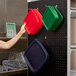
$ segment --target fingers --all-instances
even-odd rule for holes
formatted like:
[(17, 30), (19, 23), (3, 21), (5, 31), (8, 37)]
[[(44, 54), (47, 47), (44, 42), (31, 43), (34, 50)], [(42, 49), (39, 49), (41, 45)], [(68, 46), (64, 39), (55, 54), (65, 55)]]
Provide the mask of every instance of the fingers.
[(22, 24), (25, 25), (26, 25), (26, 23)]
[[(26, 24), (26, 23), (24, 23), (23, 26), (24, 29)], [(25, 30), (26, 32), (26, 29)]]

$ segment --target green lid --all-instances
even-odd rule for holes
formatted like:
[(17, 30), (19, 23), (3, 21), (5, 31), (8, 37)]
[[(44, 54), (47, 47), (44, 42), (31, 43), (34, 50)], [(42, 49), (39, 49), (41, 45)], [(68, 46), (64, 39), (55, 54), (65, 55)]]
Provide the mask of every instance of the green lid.
[(63, 19), (63, 17), (59, 11), (55, 6), (54, 8), (56, 11), (59, 17), (59, 18), (56, 22), (53, 28), (53, 30), (56, 30)]
[(63, 18), (63, 17), (56, 7), (53, 7), (49, 6), (46, 10), (44, 14), (43, 13), (42, 21), (44, 25), (47, 30), (56, 30), (56, 29), (59, 25), (61, 22)]
[(42, 20), (42, 21), (44, 25), (47, 30), (50, 30), (56, 21), (59, 19), (57, 14), (54, 8), (55, 7), (48, 7), (43, 15)]

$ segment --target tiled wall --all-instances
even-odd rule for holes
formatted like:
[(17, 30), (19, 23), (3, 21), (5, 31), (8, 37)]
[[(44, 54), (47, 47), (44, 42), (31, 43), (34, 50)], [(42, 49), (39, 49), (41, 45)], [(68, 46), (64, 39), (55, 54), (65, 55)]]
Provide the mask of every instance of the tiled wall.
[[(23, 24), (23, 20), (25, 17), (28, 11), (28, 5), (27, 0), (0, 0), (0, 39), (4, 41), (10, 40), (7, 38), (6, 37), (6, 22), (11, 22), (16, 23), (16, 25), (17, 33), (19, 31), (22, 24)], [(13, 52), (11, 53), (18, 52), (19, 53), (21, 51), (25, 51), (27, 47), (28, 42), (28, 38), (27, 40), (28, 36), (26, 32), (23, 36), (27, 38), (20, 39), (15, 46), (8, 50), (0, 50), (0, 66), (2, 62), (2, 61), (6, 59), (8, 59), (10, 53)], [(1, 37), (5, 37), (6, 39), (1, 39)]]
[(4, 31), (5, 19), (5, 0), (0, 0), (0, 32), (3, 32)]
[[(27, 12), (28, 6), (27, 0), (0, 0), (0, 32), (5, 32), (5, 28), (6, 22), (11, 22), (16, 23), (17, 28), (17, 32), (18, 31), (20, 27), (23, 23), (23, 19), (24, 19), (28, 11)], [(19, 28), (18, 29), (18, 27), (19, 27)]]

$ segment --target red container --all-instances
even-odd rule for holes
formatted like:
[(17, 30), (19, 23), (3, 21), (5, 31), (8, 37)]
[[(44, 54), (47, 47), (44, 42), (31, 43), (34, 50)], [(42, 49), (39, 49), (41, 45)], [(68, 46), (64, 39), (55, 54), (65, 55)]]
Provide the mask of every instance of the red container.
[(40, 30), (42, 28), (43, 24), (41, 18), (42, 20), (42, 15), (40, 13), (37, 9), (33, 9), (33, 10), (37, 17), (39, 21), (39, 22), (36, 28), (32, 33), (32, 35), (33, 35), (37, 34)]
[(35, 14), (33, 10), (31, 9), (27, 15), (24, 20), (24, 24), (26, 21), (26, 25), (25, 28), (28, 34), (32, 34), (32, 30), (33, 32), (34, 30), (35, 29), (37, 24), (38, 24), (39, 21)]
[(25, 28), (28, 34), (31, 35), (29, 34), (36, 35), (42, 27), (43, 25), (42, 20), (41, 22), (42, 16), (37, 9), (31, 9), (25, 18), (23, 23), (27, 22), (26, 23), (26, 24)]

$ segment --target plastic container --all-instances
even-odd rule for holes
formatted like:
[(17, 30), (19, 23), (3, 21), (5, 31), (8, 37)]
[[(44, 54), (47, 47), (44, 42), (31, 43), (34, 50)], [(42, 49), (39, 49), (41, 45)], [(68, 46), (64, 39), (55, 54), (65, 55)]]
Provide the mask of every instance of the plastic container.
[(6, 34), (7, 38), (11, 38), (15, 36), (16, 34), (16, 23), (11, 23), (7, 22), (6, 25), (6, 31), (7, 33)]
[(36, 16), (36, 15), (32, 9), (31, 9), (27, 15), (24, 20), (24, 24), (26, 21), (26, 25), (25, 28), (28, 34), (32, 34), (32, 30), (33, 32), (34, 30), (38, 24), (39, 21), (37, 17)]
[(42, 21), (44, 25), (47, 30), (56, 30), (57, 27), (58, 29), (58, 27), (61, 22), (63, 18), (61, 14), (56, 7), (53, 7), (49, 6), (44, 13), (42, 19)]
[(36, 39), (28, 46), (28, 47), (24, 55), (24, 57), (26, 61), (27, 65), (28, 65), (32, 72), (36, 72), (41, 68), (48, 58), (49, 57), (48, 54), (46, 50), (40, 42)]
[(54, 8), (56, 11), (59, 17), (59, 18), (56, 22), (55, 27), (53, 27), (53, 30), (56, 30), (56, 27), (57, 29), (59, 25), (63, 19), (63, 17), (59, 11), (55, 6)]
[(38, 10), (36, 9), (31, 9), (25, 18), (23, 23), (27, 22), (26, 23), (26, 24), (25, 28), (28, 34), (31, 35), (29, 34), (35, 35), (39, 32), (43, 25), (42, 20), (41, 22), (42, 16)]
[(43, 26), (43, 23), (41, 19), (42, 19), (42, 15), (40, 13), (37, 9), (33, 9), (33, 10), (37, 17), (39, 21), (38, 25), (34, 31), (33, 30), (32, 35), (36, 35), (40, 30)]

